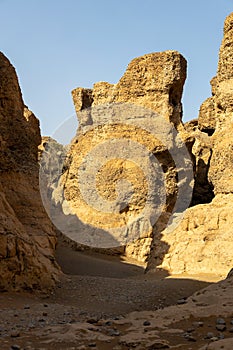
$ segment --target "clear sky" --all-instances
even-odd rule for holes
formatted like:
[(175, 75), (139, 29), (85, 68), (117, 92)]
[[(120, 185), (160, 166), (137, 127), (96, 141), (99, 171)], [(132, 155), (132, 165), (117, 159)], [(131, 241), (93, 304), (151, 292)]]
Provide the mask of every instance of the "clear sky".
[(0, 49), (11, 61), (16, 68), (18, 74), (25, 103), (37, 116), (40, 120), (43, 135), (51, 135), (58, 126), (66, 119), (75, 114), (70, 91), (78, 86), (91, 87), (96, 81), (107, 81), (111, 83), (116, 83), (122, 75), (131, 59), (147, 53), (172, 49), (180, 51), (188, 61), (188, 74), (183, 98), (184, 114), (183, 121), (189, 120), (197, 117), (200, 104), (211, 95), (209, 81), (216, 73), (218, 57), (218, 52), (222, 37), (222, 30), (225, 17), (233, 11), (233, 0), (87, 0), (0, 0)]

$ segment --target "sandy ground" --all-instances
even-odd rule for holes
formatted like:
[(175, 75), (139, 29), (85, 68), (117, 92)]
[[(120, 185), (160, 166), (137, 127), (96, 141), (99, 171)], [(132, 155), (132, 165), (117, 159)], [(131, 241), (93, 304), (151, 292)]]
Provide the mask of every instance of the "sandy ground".
[[(207, 349), (220, 341), (228, 341), (233, 331), (233, 309), (228, 300), (227, 313), (223, 306), (224, 299), (219, 292), (218, 284), (193, 279), (189, 276), (176, 276), (172, 278), (166, 278), (158, 274), (144, 274), (144, 267), (133, 264), (116, 257), (105, 256), (74, 251), (66, 246), (59, 246), (57, 253), (57, 259), (63, 270), (64, 276), (52, 294), (48, 296), (37, 294), (15, 293), (0, 293), (0, 350), (39, 349), (104, 349), (135, 349), (139, 350), (171, 348), (176, 349), (198, 349), (204, 346)], [(225, 327), (224, 331), (218, 331), (216, 327), (217, 317), (224, 317)], [(217, 280), (219, 276), (199, 276), (199, 279)], [(202, 293), (198, 291), (207, 287)], [(195, 295), (188, 299), (196, 291)]]

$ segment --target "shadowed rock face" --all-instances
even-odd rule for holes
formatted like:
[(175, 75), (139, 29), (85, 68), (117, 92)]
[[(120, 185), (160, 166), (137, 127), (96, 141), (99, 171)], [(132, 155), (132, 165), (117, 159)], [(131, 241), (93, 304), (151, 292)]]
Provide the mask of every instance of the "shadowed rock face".
[(24, 105), (15, 70), (6, 57), (0, 52), (0, 214), (0, 289), (47, 289), (53, 286), (55, 280), (58, 276), (59, 270), (54, 260), (54, 250), (56, 241), (54, 229), (45, 212), (40, 198), (38, 176), (39, 169), (37, 161), (38, 153), (38, 146), (41, 141), (39, 123), (36, 117)]

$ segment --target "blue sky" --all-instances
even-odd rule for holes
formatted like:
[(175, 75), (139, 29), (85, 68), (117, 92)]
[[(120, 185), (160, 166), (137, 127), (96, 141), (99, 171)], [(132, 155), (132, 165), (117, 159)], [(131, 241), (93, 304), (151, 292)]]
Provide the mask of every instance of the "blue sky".
[(79, 86), (90, 87), (97, 81), (107, 81), (111, 83), (116, 83), (122, 75), (131, 59), (147, 53), (172, 49), (180, 51), (188, 61), (188, 74), (183, 98), (184, 114), (183, 121), (189, 120), (197, 117), (200, 105), (210, 94), (209, 80), (216, 74), (219, 47), (222, 39), (222, 30), (225, 17), (233, 11), (233, 0), (227, 0), (117, 0), (6, 0), (0, 0), (0, 49), (11, 61), (16, 68), (25, 102), (41, 121), (42, 135), (51, 135), (58, 126), (66, 119), (75, 114), (71, 96), (71, 90)]

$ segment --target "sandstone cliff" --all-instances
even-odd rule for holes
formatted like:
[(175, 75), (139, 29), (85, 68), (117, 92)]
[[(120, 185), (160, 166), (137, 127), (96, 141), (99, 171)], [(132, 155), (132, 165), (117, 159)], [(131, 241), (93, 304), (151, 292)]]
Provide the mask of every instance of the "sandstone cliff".
[[(207, 272), (226, 275), (233, 263), (231, 256), (231, 228), (232, 168), (232, 74), (231, 62), (232, 58), (232, 28), (233, 14), (226, 19), (224, 30), (224, 36), (220, 52), (217, 76), (211, 80), (212, 96), (201, 106), (198, 120), (182, 125), (182, 109), (181, 98), (186, 75), (186, 61), (178, 52), (172, 51), (149, 54), (132, 60), (122, 78), (115, 85), (104, 82), (95, 83), (92, 89), (77, 88), (72, 93), (79, 121), (77, 136), (72, 141), (60, 180), (54, 182), (51, 195), (54, 205), (51, 209), (53, 214), (52, 218), (63, 232), (80, 244), (107, 248), (121, 244), (125, 247), (125, 254), (140, 261), (148, 261), (148, 270), (158, 268), (176, 274), (185, 272), (191, 274)], [(154, 156), (158, 162), (156, 169), (160, 182), (150, 173), (148, 164), (143, 166), (142, 156), (132, 159), (132, 142), (148, 149), (149, 157)], [(191, 176), (186, 170), (192, 159), (194, 186), (192, 200), (188, 188), (192, 186)], [(154, 200), (153, 190), (159, 194), (160, 202)], [(171, 133), (178, 143), (169, 144)], [(176, 154), (183, 160), (182, 164), (176, 162)], [(118, 238), (112, 240), (113, 232), (119, 232)], [(159, 207), (159, 215), (150, 215), (153, 211), (157, 213)], [(149, 201), (149, 210), (144, 210)], [(177, 151), (171, 152), (175, 144)], [(119, 231), (125, 225), (126, 231)], [(176, 204), (183, 201), (182, 207)], [(185, 218), (181, 216), (185, 210)], [(117, 187), (120, 181), (121, 187)]]
[[(232, 209), (233, 187), (233, 151), (233, 141), (232, 137), (233, 127), (233, 106), (232, 102), (233, 82), (233, 72), (232, 68), (233, 52), (233, 14), (230, 14), (225, 21), (223, 42), (220, 49), (217, 76), (211, 80), (212, 90), (212, 97), (203, 103), (200, 109), (200, 114), (198, 120), (198, 129), (195, 135), (196, 139), (193, 150), (196, 156), (196, 160), (201, 162), (205, 173), (206, 179), (213, 190), (215, 197), (211, 203), (203, 205), (198, 205), (192, 208), (188, 209), (183, 222), (174, 232), (168, 234), (164, 233), (163, 239), (170, 248), (160, 266), (172, 273), (181, 273), (185, 272), (193, 274), (198, 274), (205, 271), (226, 275), (233, 265), (232, 252), (233, 247), (232, 236)], [(149, 266), (155, 265), (152, 259)]]
[[(99, 105), (107, 103), (115, 103), (119, 102), (136, 104), (152, 110), (160, 114), (168, 120), (175, 124), (176, 126), (180, 124), (182, 117), (182, 108), (181, 99), (183, 90), (183, 86), (186, 78), (186, 61), (182, 55), (175, 51), (165, 51), (167, 52), (149, 54), (133, 59), (128, 66), (123, 76), (116, 85), (110, 84), (106, 82), (95, 83), (93, 89), (78, 88), (72, 91), (76, 111), (79, 117), (79, 111), (92, 105)], [(82, 120), (79, 120), (82, 127)]]
[[(186, 209), (191, 200), (192, 164), (188, 151), (194, 140), (184, 129), (182, 123), (182, 109), (181, 98), (186, 75), (186, 60), (176, 51), (148, 54), (132, 60), (123, 76), (116, 85), (103, 82), (95, 83), (93, 89), (76, 88), (72, 93), (79, 121), (77, 137), (73, 139), (68, 155), (68, 168), (65, 164), (65, 170), (52, 195), (54, 203), (63, 208), (68, 224), (64, 228), (64, 220), (58, 223), (60, 214), (52, 217), (60, 229), (79, 243), (104, 248), (122, 244), (127, 246), (124, 253), (141, 261), (147, 260), (150, 254), (154, 233), (154, 225), (157, 221), (156, 232), (165, 226), (176, 205)], [(153, 155), (157, 161), (156, 169), (158, 178), (149, 171), (150, 166), (143, 161), (146, 156), (150, 159)], [(138, 155), (135, 144), (147, 149), (147, 155)], [(133, 189), (125, 183), (119, 192), (118, 184), (125, 180), (132, 185)], [(187, 194), (187, 198), (180, 198), (180, 192)], [(96, 188), (92, 187), (91, 178), (96, 184)], [(82, 180), (82, 171), (88, 171)], [(182, 136), (177, 136), (177, 129)]]
[(47, 289), (53, 286), (59, 274), (59, 270), (54, 259), (54, 250), (56, 242), (54, 229), (46, 214), (41, 201), (39, 192), (38, 146), (41, 141), (39, 123), (36, 117), (24, 105), (15, 70), (6, 57), (0, 52), (0, 237), (0, 289)]

